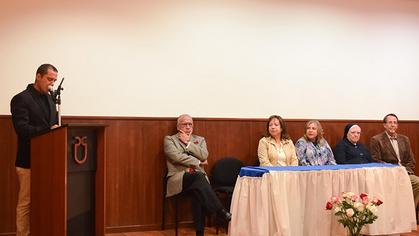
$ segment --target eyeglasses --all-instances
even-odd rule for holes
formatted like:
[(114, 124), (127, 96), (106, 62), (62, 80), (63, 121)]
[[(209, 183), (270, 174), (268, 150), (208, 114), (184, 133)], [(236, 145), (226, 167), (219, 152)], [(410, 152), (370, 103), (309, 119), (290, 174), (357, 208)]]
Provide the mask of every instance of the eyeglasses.
[(187, 127), (188, 126), (193, 127), (193, 123), (181, 123), (180, 125), (183, 127)]

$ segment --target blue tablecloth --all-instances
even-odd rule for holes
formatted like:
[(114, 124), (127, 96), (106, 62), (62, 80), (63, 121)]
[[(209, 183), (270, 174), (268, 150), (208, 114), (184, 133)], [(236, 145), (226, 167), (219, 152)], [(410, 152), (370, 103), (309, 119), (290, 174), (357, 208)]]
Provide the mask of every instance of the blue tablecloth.
[(328, 170), (351, 169), (361, 168), (382, 167), (397, 167), (398, 165), (389, 164), (385, 163), (370, 163), (366, 164), (356, 164), (334, 165), (308, 166), (250, 166), (242, 167), (240, 171), (240, 177), (246, 176), (255, 177), (260, 177), (264, 174), (274, 171), (309, 171)]

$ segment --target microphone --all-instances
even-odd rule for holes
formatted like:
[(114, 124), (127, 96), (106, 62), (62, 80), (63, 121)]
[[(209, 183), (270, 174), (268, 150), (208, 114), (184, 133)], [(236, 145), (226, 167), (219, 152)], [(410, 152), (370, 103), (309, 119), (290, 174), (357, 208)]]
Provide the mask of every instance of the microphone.
[(53, 87), (50, 85), (48, 88), (49, 91), (51, 95), (54, 102), (56, 103), (60, 103), (60, 95), (62, 90), (64, 90), (64, 88), (62, 88), (62, 84), (64, 80), (64, 77), (63, 77), (59, 85), (56, 90), (53, 90)]
[(53, 96), (54, 90), (53, 91), (53, 87), (54, 86), (50, 85), (48, 86), (48, 90), (51, 96)]
[(62, 86), (63, 80), (64, 82), (64, 77), (63, 77), (56, 91), (54, 92), (57, 93), (59, 95), (61, 91), (62, 90), (63, 90)]

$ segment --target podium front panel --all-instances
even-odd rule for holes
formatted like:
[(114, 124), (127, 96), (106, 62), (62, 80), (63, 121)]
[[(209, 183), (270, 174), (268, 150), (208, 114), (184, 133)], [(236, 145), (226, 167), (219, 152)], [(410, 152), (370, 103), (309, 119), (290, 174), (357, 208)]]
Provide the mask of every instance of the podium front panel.
[(36, 236), (54, 235), (71, 236), (104, 236), (105, 214), (105, 155), (105, 146), (106, 134), (104, 125), (96, 124), (69, 124), (35, 137), (31, 139), (31, 158), (32, 162), (31, 171), (31, 235)]
[(67, 236), (86, 236), (95, 235), (95, 184), (97, 156), (97, 148), (96, 130), (80, 127), (74, 127), (69, 130), (68, 135), (67, 175)]

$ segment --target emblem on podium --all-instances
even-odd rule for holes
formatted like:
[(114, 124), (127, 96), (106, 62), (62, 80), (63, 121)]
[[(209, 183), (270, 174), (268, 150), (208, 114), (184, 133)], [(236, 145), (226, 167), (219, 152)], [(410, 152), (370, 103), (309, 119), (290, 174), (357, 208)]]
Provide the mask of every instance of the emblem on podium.
[[(88, 145), (87, 140), (87, 136), (76, 136), (73, 138), (77, 141), (76, 142), (74, 145), (74, 147), (73, 158), (76, 163), (80, 165), (86, 162), (87, 158)], [(79, 148), (81, 147), (81, 145), (84, 150), (82, 153), (83, 153), (83, 157), (81, 158), (77, 157), (79, 156)]]

